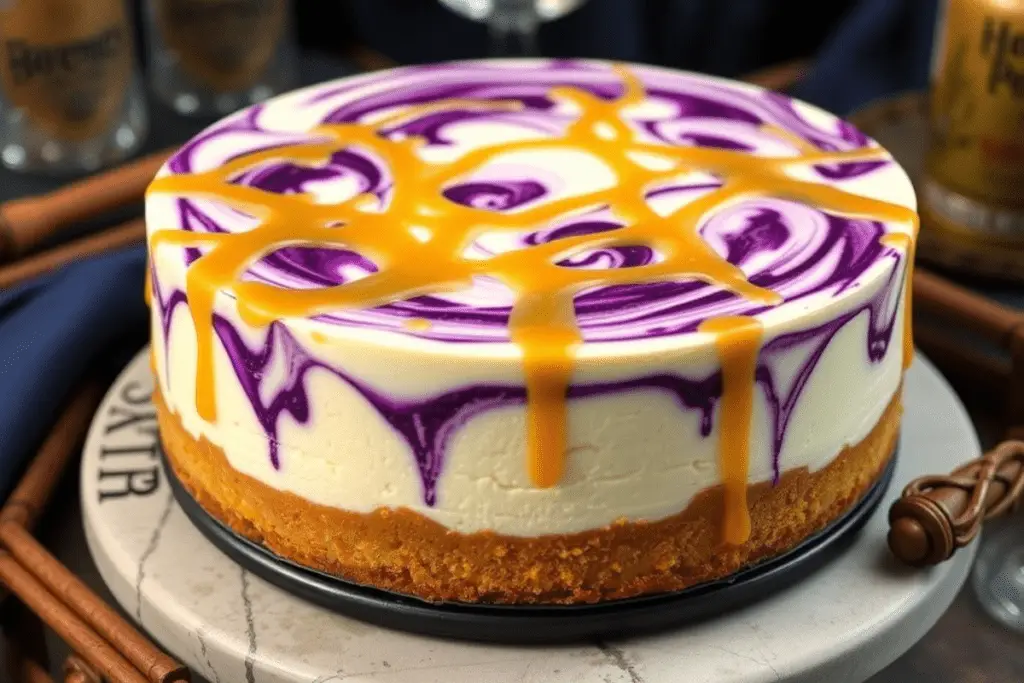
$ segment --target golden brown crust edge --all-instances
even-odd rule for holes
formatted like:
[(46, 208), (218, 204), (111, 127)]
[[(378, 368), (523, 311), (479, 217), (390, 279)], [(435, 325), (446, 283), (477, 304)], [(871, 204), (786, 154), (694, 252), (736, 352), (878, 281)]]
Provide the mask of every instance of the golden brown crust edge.
[(312, 503), (291, 493), (279, 491), (233, 469), (221, 449), (186, 432), (157, 391), (155, 399), (163, 444), (174, 473), (205, 510), (236, 532), (294, 562), (362, 584), (435, 601), (554, 604), (587, 603), (681, 589), (729, 575), (753, 563), (785, 552), (841, 515), (855, 503), (880, 476), (893, 450), (902, 414), (899, 391), (865, 440), (844, 450), (830, 465), (812, 474), (805, 469), (785, 472), (777, 486), (764, 482), (748, 487), (752, 532), (747, 544), (726, 547), (719, 541), (723, 491), (719, 486), (701, 491), (683, 513), (652, 523), (618, 523), (606, 528), (569, 535), (528, 538), (501, 536), (488, 532), (460, 535), (408, 509), (379, 509), (369, 514), (354, 513)]

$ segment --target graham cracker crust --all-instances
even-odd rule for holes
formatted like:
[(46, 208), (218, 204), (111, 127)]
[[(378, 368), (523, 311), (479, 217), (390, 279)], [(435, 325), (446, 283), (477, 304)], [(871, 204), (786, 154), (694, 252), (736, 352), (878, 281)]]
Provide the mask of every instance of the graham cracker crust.
[(777, 486), (764, 482), (747, 487), (753, 533), (745, 544), (731, 547), (722, 543), (723, 488), (718, 486), (703, 490), (682, 513), (656, 522), (624, 522), (582, 533), (531, 538), (508, 537), (488, 532), (468, 534), (455, 533), (411, 510), (380, 508), (369, 514), (360, 514), (312, 503), (291, 493), (279, 491), (233, 469), (221, 448), (190, 436), (157, 392), (154, 396), (163, 444), (173, 471), (204, 510), (240, 534), (293, 562), (355, 582), (428, 600), (504, 604), (566, 604), (589, 603), (676, 590), (728, 576), (756, 562), (782, 554), (848, 511), (881, 475), (894, 449), (902, 413), (899, 390), (874, 428), (863, 441), (842, 451), (829, 466), (811, 474), (805, 469), (786, 471)]

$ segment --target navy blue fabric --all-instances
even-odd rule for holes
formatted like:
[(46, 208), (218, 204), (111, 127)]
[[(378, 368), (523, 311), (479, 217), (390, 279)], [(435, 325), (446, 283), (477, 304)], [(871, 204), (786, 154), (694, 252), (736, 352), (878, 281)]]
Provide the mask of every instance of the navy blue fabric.
[[(0, 293), (0, 496), (6, 496), (29, 455), (36, 449), (70, 391), (87, 371), (105, 361), (126, 337), (142, 337), (146, 329), (146, 313), (142, 298), (145, 251), (136, 247), (82, 261), (37, 280)], [(759, 66), (758, 36), (768, 30), (769, 9), (784, 5), (773, 0), (591, 0), (580, 12), (544, 29), (542, 44), (546, 53), (647, 61), (732, 76)], [(935, 11), (934, 1), (902, 0), (860, 0), (826, 42), (812, 72), (795, 90), (799, 96), (841, 114), (871, 99), (897, 91), (920, 87), (925, 83)], [(406, 0), (358, 0), (355, 5), (359, 29), (369, 41), (396, 46), (389, 52), (402, 61), (421, 61), (482, 55), (486, 50), (486, 36), (479, 28), (439, 8), (437, 3)]]
[(872, 100), (902, 91), (924, 88), (927, 83), (938, 4), (929, 0), (862, 0), (826, 42), (811, 71), (792, 92), (796, 96), (843, 115)]
[(142, 286), (145, 267), (145, 247), (139, 246), (80, 261), (38, 280), (8, 291), (0, 291), (0, 492), (8, 493), (26, 459), (38, 445), (73, 388), (87, 372), (106, 362), (124, 338), (137, 335), (147, 325)]

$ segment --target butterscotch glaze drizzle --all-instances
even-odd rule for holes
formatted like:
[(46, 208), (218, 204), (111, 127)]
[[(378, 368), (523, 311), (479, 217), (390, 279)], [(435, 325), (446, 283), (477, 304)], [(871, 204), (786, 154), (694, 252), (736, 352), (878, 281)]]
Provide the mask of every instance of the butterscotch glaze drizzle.
[(889, 233), (881, 236), (880, 242), (887, 246), (903, 251), (906, 262), (903, 275), (904, 279), (903, 344), (903, 369), (909, 368), (913, 360), (912, 303), (912, 291), (913, 271), (915, 259), (916, 236), (919, 228), (919, 222), (915, 219), (912, 224), (912, 234), (900, 233)]
[[(217, 292), (232, 292), (242, 319), (257, 327), (281, 318), (308, 317), (350, 307), (372, 307), (421, 295), (466, 289), (476, 277), (492, 277), (504, 283), (516, 296), (509, 322), (510, 339), (521, 350), (527, 390), (528, 472), (536, 487), (555, 486), (564, 474), (566, 446), (566, 394), (573, 375), (575, 351), (582, 342), (574, 307), (574, 296), (591, 287), (695, 278), (768, 306), (781, 302), (778, 294), (750, 283), (741, 270), (714, 251), (698, 232), (705, 218), (718, 208), (745, 199), (768, 196), (800, 201), (843, 216), (917, 225), (913, 210), (796, 177), (793, 171), (815, 165), (886, 159), (881, 147), (829, 152), (771, 126), (763, 129), (793, 147), (795, 156), (767, 158), (729, 149), (669, 146), (645, 140), (622, 115), (646, 98), (642, 82), (626, 68), (617, 68), (625, 89), (618, 99), (604, 100), (583, 89), (554, 87), (548, 95), (577, 116), (560, 137), (503, 142), (468, 152), (449, 162), (429, 162), (418, 151), (425, 141), (419, 137), (388, 138), (386, 128), (431, 112), (458, 109), (516, 110), (520, 102), (443, 100), (410, 107), (368, 123), (324, 124), (310, 131), (317, 140), (244, 154), (210, 171), (157, 177), (148, 192), (219, 200), (254, 217), (259, 223), (248, 232), (218, 233), (160, 230), (150, 236), (150, 247), (203, 247), (203, 253), (188, 268), (185, 285), (198, 345), (196, 405), (201, 418), (216, 421), (213, 313)], [(443, 190), (503, 154), (540, 149), (583, 151), (612, 170), (618, 180), (613, 186), (503, 213), (459, 204), (445, 197)], [(720, 464), (727, 491), (725, 540), (741, 544), (750, 532), (745, 497), (755, 368), (762, 336), (761, 324), (753, 317), (733, 317), (706, 321), (699, 330), (714, 334), (723, 369)], [(310, 194), (277, 194), (231, 182), (243, 173), (261, 165), (283, 159), (312, 166), (327, 164), (333, 152), (355, 146), (380, 158), (392, 173), (393, 187), (384, 200), (367, 193), (336, 204), (318, 204)], [(250, 264), (288, 245), (330, 247), (356, 251), (374, 262), (378, 270), (356, 281), (317, 289), (291, 289), (240, 279)], [(605, 206), (623, 226), (607, 232), (572, 236), (480, 259), (465, 258), (466, 249), (483, 233), (535, 229), (572, 214)], [(647, 201), (647, 191), (661, 182), (693, 172), (710, 173), (722, 184), (668, 214), (660, 216)], [(644, 245), (656, 251), (661, 259), (638, 267), (597, 270), (558, 266), (561, 259), (593, 249)]]
[(422, 318), (411, 318), (405, 321), (404, 326), (407, 329), (414, 331), (425, 331), (431, 328), (431, 323), (429, 320)]
[(756, 368), (763, 332), (762, 324), (755, 318), (747, 316), (730, 316), (708, 320), (700, 325), (699, 331), (714, 334), (716, 346), (723, 370), (723, 391), (719, 408), (721, 417), (719, 424), (720, 453), (719, 464), (725, 499), (723, 538), (728, 543), (739, 544), (746, 541), (751, 531), (746, 495), (747, 495), (750, 439)]

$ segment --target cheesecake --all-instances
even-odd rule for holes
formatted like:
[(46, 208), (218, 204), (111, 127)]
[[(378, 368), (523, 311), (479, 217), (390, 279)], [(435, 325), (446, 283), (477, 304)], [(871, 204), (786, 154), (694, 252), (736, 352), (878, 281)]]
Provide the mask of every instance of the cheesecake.
[(912, 359), (910, 281), (917, 224), (915, 193), (905, 172), (882, 147), (849, 124), (813, 106), (750, 85), (681, 71), (587, 60), (492, 60), (410, 66), (318, 84), (242, 110), (201, 132), (171, 157), (148, 188), (145, 205), (155, 394), (162, 444), (173, 473), (207, 513), (287, 561), (358, 584), (438, 603), (581, 604), (677, 591), (730, 576), (795, 548), (846, 514), (881, 477), (894, 451), (900, 423), (902, 378)]

